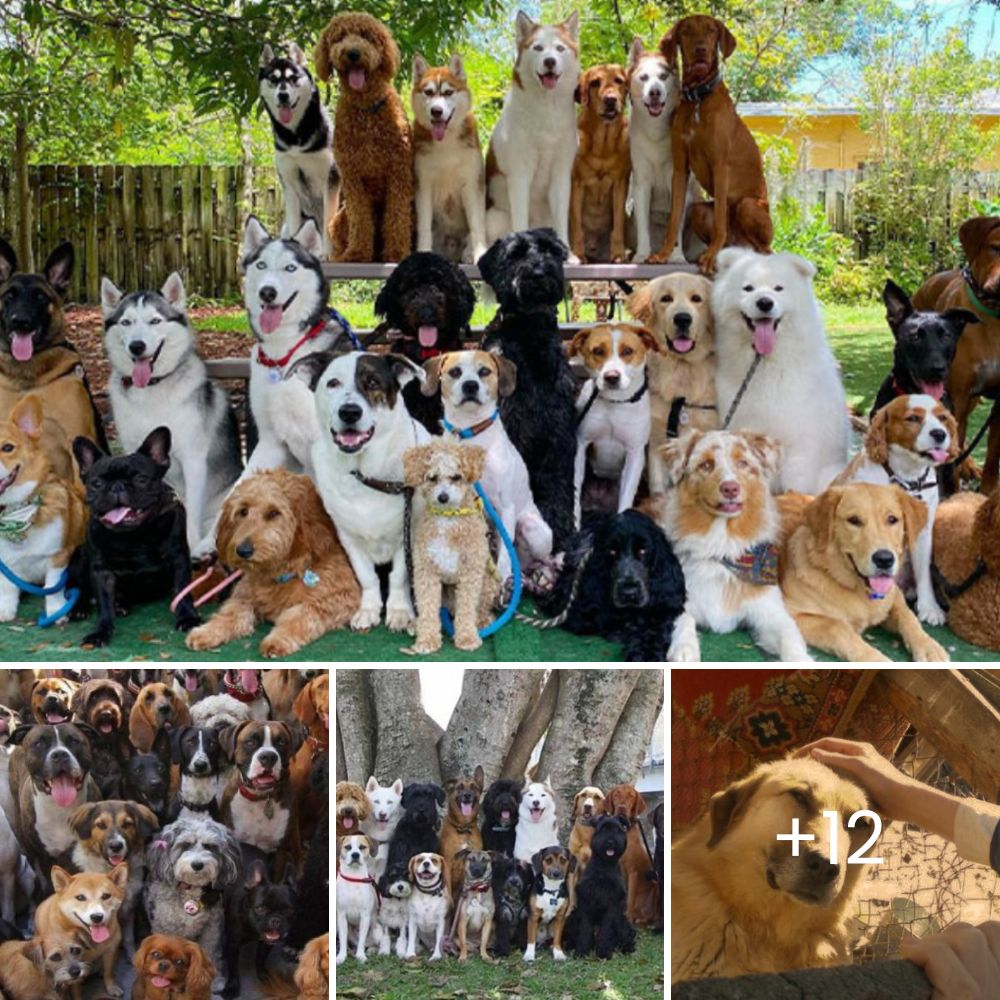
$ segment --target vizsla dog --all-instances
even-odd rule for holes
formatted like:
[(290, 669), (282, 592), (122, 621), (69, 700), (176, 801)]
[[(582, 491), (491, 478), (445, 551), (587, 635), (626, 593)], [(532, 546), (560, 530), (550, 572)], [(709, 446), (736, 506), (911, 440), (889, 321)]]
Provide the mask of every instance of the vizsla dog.
[[(960, 444), (964, 447), (968, 419), (982, 397), (995, 400), (1000, 394), (1000, 217), (979, 217), (967, 221), (960, 227), (959, 238), (968, 263), (961, 269), (941, 272), (928, 279), (912, 298), (915, 309), (942, 312), (951, 309), (964, 309), (973, 311), (979, 322), (967, 324), (960, 337), (948, 377), (947, 386), (958, 428)], [(997, 484), (1000, 470), (1000, 406), (992, 415), (989, 428), (987, 453), (982, 472), (981, 490), (985, 494), (992, 492)]]
[(684, 218), (684, 205), (690, 171), (714, 201), (693, 202), (688, 217), (688, 228), (708, 246), (697, 262), (704, 273), (713, 273), (717, 254), (726, 245), (748, 246), (761, 253), (769, 253), (773, 234), (761, 154), (750, 132), (737, 113), (721, 75), (720, 60), (728, 59), (737, 46), (735, 38), (722, 22), (703, 14), (681, 18), (662, 39), (660, 48), (671, 70), (677, 67), (679, 51), (682, 60), (681, 99), (670, 124), (673, 165), (670, 221), (663, 246), (650, 262), (665, 262), (673, 253)]
[(639, 817), (647, 810), (645, 800), (632, 784), (619, 784), (610, 789), (603, 800), (602, 812), (627, 820), (630, 824), (627, 836), (627, 848), (621, 859), (621, 866), (627, 889), (627, 917), (631, 923), (650, 924), (655, 916), (655, 885), (646, 875), (652, 868), (652, 859), (643, 841)]
[(625, 257), (625, 215), (631, 165), (625, 107), (628, 88), (626, 71), (618, 64), (602, 64), (590, 68), (583, 73), (576, 91), (576, 98), (581, 107), (577, 122), (579, 144), (573, 168), (570, 214), (571, 250), (583, 261), (623, 261)]

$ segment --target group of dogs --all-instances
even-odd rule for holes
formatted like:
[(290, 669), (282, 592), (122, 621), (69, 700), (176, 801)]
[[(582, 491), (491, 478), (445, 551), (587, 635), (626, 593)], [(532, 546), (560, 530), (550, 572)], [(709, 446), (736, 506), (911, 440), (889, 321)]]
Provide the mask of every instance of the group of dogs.
[(118, 961), (123, 952), (135, 970), (132, 1000), (204, 1000), (251, 995), (253, 989), (240, 976), (240, 949), (254, 944), (256, 975), (270, 996), (318, 1000), (329, 995), (328, 672), (310, 670), (172, 670), (110, 669), (87, 672), (24, 669), (0, 672), (0, 986), (5, 1000), (81, 1000), (86, 980), (100, 974), (105, 996), (125, 996)]
[(525, 962), (535, 961), (538, 948), (550, 943), (553, 960), (562, 962), (570, 949), (579, 958), (593, 953), (603, 959), (635, 950), (635, 925), (663, 928), (663, 805), (651, 811), (650, 819), (657, 836), (651, 849), (639, 817), (648, 810), (640, 793), (630, 784), (617, 785), (606, 794), (589, 785), (574, 795), (568, 846), (561, 846), (557, 796), (548, 781), (499, 779), (486, 788), (482, 766), (441, 785), (395, 781), (383, 787), (373, 775), (365, 787), (344, 780), (336, 785), (337, 866), (336, 887), (338, 965), (346, 960), (350, 947), (358, 961), (365, 963), (369, 946), (388, 956), (394, 947), (399, 958), (413, 958), (424, 947), (434, 962), (450, 952), (464, 962), (472, 948), (487, 962), (521, 951)]

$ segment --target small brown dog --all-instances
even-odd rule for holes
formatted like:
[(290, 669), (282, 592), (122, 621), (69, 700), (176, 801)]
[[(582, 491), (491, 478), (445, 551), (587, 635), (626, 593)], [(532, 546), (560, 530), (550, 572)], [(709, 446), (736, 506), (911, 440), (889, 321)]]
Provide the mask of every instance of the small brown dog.
[(298, 966), (294, 976), (294, 981), (300, 992), (300, 1000), (327, 1000), (330, 991), (329, 986), (329, 934), (325, 934), (309, 941), (301, 953)]
[(72, 715), (72, 699), (80, 686), (73, 681), (58, 677), (38, 678), (32, 686), (30, 694), (30, 705), (33, 718), (37, 723), (54, 725), (69, 721)]
[(280, 468), (256, 473), (236, 486), (223, 505), (217, 533), (217, 548), (225, 564), (242, 569), (244, 574), (218, 612), (205, 624), (190, 631), (186, 641), (189, 648), (199, 650), (212, 649), (252, 633), (258, 620), (274, 622), (274, 627), (259, 647), (265, 657), (287, 656), (330, 631), (346, 626), (360, 605), (361, 591), (334, 527), (310, 478)]
[(478, 632), (479, 624), (487, 622), (498, 591), (498, 582), (493, 569), (485, 521), (472, 484), (482, 476), (485, 454), (482, 448), (445, 443), (434, 443), (409, 449), (403, 456), (405, 483), (415, 490), (413, 529), (413, 584), (418, 610), (415, 642), (406, 652), (421, 654), (437, 651), (442, 646), (440, 612), (445, 584), (454, 587), (455, 621), (454, 643), (457, 649), (476, 650), (483, 644)]
[(325, 82), (336, 72), (340, 85), (335, 117), (334, 156), (342, 178), (342, 203), (334, 221), (333, 243), (336, 260), (343, 262), (400, 261), (410, 252), (413, 225), (414, 171), (411, 133), (404, 106), (392, 83), (401, 63), (398, 47), (386, 25), (366, 13), (345, 13), (332, 17), (317, 46), (314, 60), (318, 77)]
[(129, 714), (129, 739), (133, 746), (142, 753), (150, 753), (158, 731), (167, 728), (176, 728), (192, 725), (190, 712), (185, 702), (174, 691), (171, 685), (163, 682), (147, 683), (140, 691)]
[(628, 92), (627, 74), (619, 64), (600, 64), (583, 72), (575, 96), (581, 107), (577, 122), (579, 143), (573, 168), (570, 219), (571, 249), (582, 261), (624, 261), (626, 256), (625, 236), (626, 206), (631, 166), (625, 106)]
[(11, 940), (0, 945), (0, 990), (6, 996), (20, 1000), (52, 1000), (73, 996), (75, 1000), (81, 995), (80, 986), (93, 970), (90, 961), (91, 951), (87, 935), (80, 929), (74, 931), (58, 931), (35, 937), (27, 941)]
[(597, 786), (586, 786), (574, 795), (571, 819), (574, 824), (571, 829), (569, 841), (569, 850), (576, 859), (578, 876), (582, 874), (590, 858), (591, 852), (590, 844), (595, 829), (591, 823), (603, 810), (604, 794)]
[(146, 937), (134, 957), (133, 964), (137, 974), (131, 1000), (173, 1000), (179, 996), (187, 1000), (211, 1000), (212, 994), (211, 987), (215, 972), (212, 962), (200, 946), (182, 938), (156, 934)]

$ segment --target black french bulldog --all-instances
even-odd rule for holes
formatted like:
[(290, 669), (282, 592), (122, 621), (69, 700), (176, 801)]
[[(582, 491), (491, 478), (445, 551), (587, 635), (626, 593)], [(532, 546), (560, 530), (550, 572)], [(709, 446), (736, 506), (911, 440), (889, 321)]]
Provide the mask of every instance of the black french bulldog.
[(944, 395), (949, 371), (956, 352), (958, 341), (966, 325), (980, 322), (970, 310), (950, 309), (942, 313), (915, 310), (907, 293), (889, 279), (882, 293), (887, 312), (887, 320), (894, 337), (894, 366), (877, 393), (870, 416), (900, 394), (926, 394), (940, 400)]
[(495, 955), (499, 957), (510, 956), (513, 947), (523, 951), (527, 943), (527, 924), (531, 892), (534, 881), (534, 874), (531, 864), (505, 855), (494, 854), (493, 866), (494, 928), (493, 946)]
[(167, 824), (169, 817), (171, 769), (172, 756), (170, 731), (162, 729), (156, 733), (150, 753), (136, 752), (125, 761), (122, 767), (122, 797), (145, 805), (156, 815), (162, 826)]
[[(163, 478), (170, 465), (170, 430), (161, 426), (150, 433), (135, 454), (111, 458), (86, 437), (77, 437), (72, 445), (85, 487), (90, 517), (83, 553), (85, 567), (77, 565), (73, 573), (81, 585), (80, 608), (85, 612), (90, 603), (84, 596), (96, 598), (98, 610), (97, 627), (84, 638), (83, 646), (104, 647), (112, 640), (116, 612), (139, 600), (170, 599), (191, 581), (190, 554), (186, 538), (185, 509)], [(201, 622), (190, 594), (176, 607), (176, 627), (185, 632)]]

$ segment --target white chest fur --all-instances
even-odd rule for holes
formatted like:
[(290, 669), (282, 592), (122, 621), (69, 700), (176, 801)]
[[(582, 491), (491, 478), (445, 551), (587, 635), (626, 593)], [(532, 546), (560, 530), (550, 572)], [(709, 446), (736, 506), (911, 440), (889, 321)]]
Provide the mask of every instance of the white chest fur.
[(273, 801), (272, 816), (267, 816), (267, 804), (264, 800), (252, 801), (237, 792), (233, 797), (230, 806), (235, 834), (240, 841), (254, 846), (266, 852), (274, 851), (279, 847), (285, 835), (290, 817), (288, 808)]
[(68, 818), (74, 807), (81, 803), (75, 803), (71, 808), (62, 808), (55, 803), (51, 796), (35, 790), (33, 798), (36, 831), (41, 842), (51, 856), (55, 857), (70, 849), (77, 841), (76, 836), (68, 824)]

